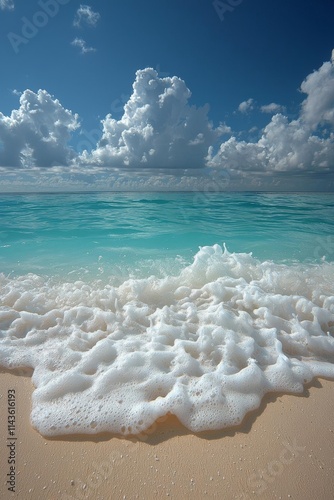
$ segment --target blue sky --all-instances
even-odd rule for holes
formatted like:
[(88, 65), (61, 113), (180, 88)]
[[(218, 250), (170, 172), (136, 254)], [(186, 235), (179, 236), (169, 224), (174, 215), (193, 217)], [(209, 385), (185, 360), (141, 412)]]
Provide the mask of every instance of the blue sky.
[(332, 189), (334, 176), (334, 72), (331, 60), (334, 43), (334, 5), (332, 0), (215, 0), (170, 0), (164, 3), (153, 0), (122, 0), (81, 2), (76, 0), (0, 0), (1, 45), (0, 112), (0, 190), (48, 189), (196, 189), (205, 182), (220, 184), (222, 189)]

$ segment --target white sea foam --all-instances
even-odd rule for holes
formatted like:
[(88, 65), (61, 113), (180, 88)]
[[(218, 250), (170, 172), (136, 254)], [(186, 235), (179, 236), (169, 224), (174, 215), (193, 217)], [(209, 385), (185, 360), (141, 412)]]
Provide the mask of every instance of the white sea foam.
[(126, 434), (140, 433), (149, 427), (155, 420), (169, 412), (177, 416), (184, 425), (193, 431), (222, 428), (238, 424), (247, 412), (257, 408), (265, 392), (301, 393), (304, 385), (316, 376), (334, 378), (334, 264), (284, 266), (269, 262), (260, 262), (247, 254), (233, 254), (216, 245), (201, 248), (191, 265), (183, 269), (177, 276), (164, 278), (130, 279), (117, 287), (105, 282), (59, 282), (33, 275), (12, 278), (0, 276), (0, 364), (8, 369), (32, 367), (35, 387), (31, 420), (37, 430), (47, 436), (75, 433), (95, 433), (105, 431)]

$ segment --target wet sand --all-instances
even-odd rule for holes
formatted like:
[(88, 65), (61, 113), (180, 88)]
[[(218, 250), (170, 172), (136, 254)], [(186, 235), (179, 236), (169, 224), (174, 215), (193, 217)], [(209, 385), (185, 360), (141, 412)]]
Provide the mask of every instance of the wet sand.
[[(302, 396), (268, 395), (258, 411), (248, 415), (240, 427), (223, 431), (195, 435), (190, 433), (171, 416), (158, 423), (138, 438), (126, 439), (108, 435), (67, 437), (55, 439), (45, 439), (32, 428), (30, 422), (31, 395), (33, 388), (29, 377), (0, 372), (0, 450), (0, 498), (42, 499), (50, 500), (61, 499), (137, 499), (148, 500), (152, 498), (193, 499), (213, 498), (222, 499), (291, 499), (309, 500), (334, 498), (334, 381), (317, 380), (305, 390)], [(15, 405), (8, 405), (8, 394), (14, 394), (15, 389)], [(15, 418), (8, 422), (8, 407)], [(8, 491), (12, 484), (15, 492)]]

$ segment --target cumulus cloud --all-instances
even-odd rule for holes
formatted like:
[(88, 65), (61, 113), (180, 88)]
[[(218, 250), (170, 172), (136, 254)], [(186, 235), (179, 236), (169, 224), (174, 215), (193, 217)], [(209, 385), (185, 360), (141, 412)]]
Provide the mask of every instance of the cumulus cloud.
[(146, 69), (137, 71), (132, 94), (124, 107), (124, 114), (120, 120), (114, 120), (110, 114), (102, 121), (103, 133), (96, 149), (89, 153), (85, 151), (81, 156), (81, 161), (85, 163), (114, 166), (178, 168), (198, 168), (204, 166), (209, 147), (219, 136), (229, 130), (222, 124), (215, 130), (208, 119), (208, 107), (197, 108), (188, 104), (191, 94), (184, 81), (176, 76), (172, 77), (159, 78), (157, 71), (151, 68)]
[(309, 130), (303, 127), (300, 119), (291, 122), (281, 114), (276, 114), (265, 128), (261, 137), (258, 142), (254, 143), (239, 141), (234, 137), (221, 144), (218, 153), (212, 157), (209, 162), (210, 166), (227, 168), (236, 173), (258, 173), (263, 174), (284, 172), (297, 173), (317, 173), (333, 171), (334, 163), (334, 134), (326, 139), (310, 134)]
[(242, 113), (246, 113), (254, 109), (254, 99), (251, 98), (247, 100), (240, 103), (238, 107), (238, 111)]
[(0, 166), (12, 167), (37, 165), (41, 167), (49, 167), (53, 165), (68, 165), (75, 155), (73, 151), (67, 145), (73, 131), (79, 127), (78, 116), (62, 106), (58, 100), (54, 98), (44, 90), (40, 90), (36, 93), (26, 89), (20, 96), (20, 108), (12, 111), (10, 116), (6, 116), (0, 112)]
[(314, 130), (320, 125), (328, 124), (332, 126), (334, 125), (334, 62), (332, 56), (332, 60), (323, 64), (320, 69), (308, 75), (301, 85), (301, 91), (307, 95), (307, 96), (302, 105), (301, 119), (305, 127), (309, 127)]
[(97, 24), (100, 18), (100, 14), (98, 12), (94, 12), (90, 6), (88, 5), (80, 5), (80, 6), (77, 11), (74, 19), (73, 24), (75, 27), (80, 28), (86, 25), (87, 26), (92, 27), (96, 27)]
[(93, 52), (97, 51), (96, 50), (95, 48), (87, 46), (86, 42), (81, 38), (77, 38), (77, 37), (71, 42), (71, 46), (72, 45), (79, 48), (81, 53), (81, 54), (85, 54)]
[(260, 109), (262, 113), (273, 114), (284, 112), (285, 110), (284, 106), (282, 106), (276, 103), (269, 103), (271, 104), (261, 106), (261, 108)]
[(217, 154), (211, 156), (208, 164), (212, 166), (228, 168), (232, 171), (242, 173), (260, 173), (264, 174), (286, 172), (293, 174), (307, 173), (312, 174), (334, 173), (334, 132), (329, 132), (325, 138), (316, 134), (317, 128), (325, 124), (330, 126), (334, 125), (334, 65), (333, 61), (325, 62), (319, 69), (308, 76), (301, 85), (301, 91), (307, 95), (301, 106), (301, 111), (297, 120), (289, 121), (287, 117), (280, 113), (273, 116), (269, 124), (264, 128), (261, 138), (255, 143), (243, 141), (239, 141), (234, 137), (222, 143)]
[(14, 8), (14, 0), (0, 0), (0, 9), (3, 10), (13, 10)]

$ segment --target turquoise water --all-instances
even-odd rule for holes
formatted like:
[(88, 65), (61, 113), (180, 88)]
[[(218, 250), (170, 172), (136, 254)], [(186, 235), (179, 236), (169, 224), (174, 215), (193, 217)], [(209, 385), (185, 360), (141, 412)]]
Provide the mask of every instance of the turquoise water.
[(324, 255), (327, 261), (334, 260), (334, 196), (329, 194), (271, 194), (205, 193), (116, 193), (88, 194), (73, 194), (0, 195), (0, 272), (18, 274), (32, 272), (39, 274), (110, 276), (143, 276), (155, 273), (160, 276), (176, 271), (185, 263), (190, 263), (201, 245), (225, 244), (230, 252), (250, 252), (261, 261), (270, 259), (276, 262), (318, 262)]
[(30, 370), (35, 388), (32, 401), (31, 422), (38, 431), (49, 436), (78, 433), (110, 432), (124, 435), (143, 433), (159, 418), (169, 413), (174, 415), (192, 432), (238, 425), (247, 413), (259, 407), (263, 395), (269, 392), (302, 393), (304, 385), (316, 377), (334, 378), (334, 195), (197, 193), (4, 195), (0, 197), (0, 367), (10, 370)]

